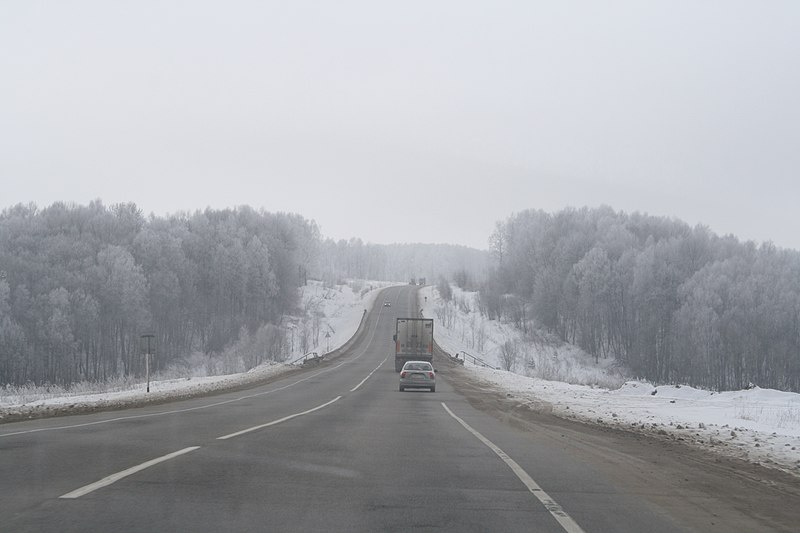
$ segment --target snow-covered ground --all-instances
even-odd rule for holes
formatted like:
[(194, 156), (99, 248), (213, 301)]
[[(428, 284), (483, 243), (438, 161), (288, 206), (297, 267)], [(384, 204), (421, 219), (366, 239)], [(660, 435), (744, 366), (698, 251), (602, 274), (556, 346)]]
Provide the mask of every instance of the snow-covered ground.
[(103, 386), (104, 391), (93, 391), (90, 386), (76, 387), (77, 390), (68, 391), (58, 388), (43, 389), (39, 388), (5, 389), (0, 388), (0, 422), (4, 419), (17, 420), (21, 417), (35, 417), (67, 412), (83, 412), (94, 409), (116, 408), (139, 403), (158, 402), (240, 387), (261, 381), (267, 378), (290, 370), (292, 366), (282, 363), (265, 363), (247, 372), (234, 374), (202, 377), (188, 376), (184, 378), (158, 379), (151, 380), (149, 394), (145, 382), (124, 381), (117, 383)]
[(472, 363), (477, 359), (486, 363), (493, 368), (500, 368), (532, 377), (578, 384), (599, 385), (609, 388), (617, 388), (626, 382), (627, 371), (610, 358), (600, 359), (596, 364), (592, 356), (575, 346), (561, 341), (556, 337), (540, 331), (529, 331), (527, 335), (512, 325), (488, 319), (480, 313), (477, 293), (463, 291), (457, 287), (452, 287), (453, 299), (444, 303), (433, 286), (428, 286), (421, 290), (421, 301), (425, 316), (435, 319), (435, 335), (438, 344), (451, 354), (458, 353)]
[[(455, 291), (457, 304), (448, 310), (431, 286), (421, 290), (424, 314), (436, 320), (435, 336), (441, 347), (463, 359), (466, 353), (486, 361), (493, 369), (472, 364), (468, 355), (465, 366), (476, 378), (524, 403), (544, 406), (558, 416), (678, 440), (714, 451), (800, 474), (800, 394), (760, 389), (717, 393), (684, 386), (658, 386), (627, 379), (624, 370), (602, 360), (598, 363), (577, 348), (540, 335), (531, 340), (508, 325), (478, 315), (473, 294)], [(290, 364), (270, 362), (246, 372), (215, 376), (203, 376), (193, 371), (184, 376), (151, 380), (151, 393), (145, 393), (145, 383), (125, 382), (105, 387), (103, 391), (82, 390), (0, 389), (0, 419), (59, 412), (111, 407), (146, 401), (156, 401), (242, 386), (291, 370)], [(297, 328), (293, 353), (286, 355), (287, 362), (303, 354), (298, 335), (319, 331), (320, 335), (307, 338), (306, 349), (323, 353), (343, 345), (355, 332), (365, 309), (371, 308), (383, 283), (355, 282), (332, 288), (313, 281), (301, 292), (306, 317), (286, 317)], [(515, 346), (517, 357), (503, 360), (503, 346), (510, 342)], [(499, 370), (502, 366), (512, 366), (518, 373)], [(317, 325), (309, 327), (315, 316)]]
[[(267, 362), (248, 371), (221, 375), (208, 375), (209, 364), (180, 369), (173, 368), (166, 372), (167, 376), (156, 376), (151, 380), (148, 394), (146, 382), (129, 380), (103, 384), (80, 384), (68, 390), (58, 387), (0, 387), (0, 420), (47, 415), (67, 411), (84, 411), (94, 408), (110, 408), (146, 402), (154, 402), (245, 386), (294, 369), (290, 363), (308, 352), (324, 353), (335, 350), (349, 340), (358, 329), (364, 310), (371, 308), (380, 289), (393, 283), (353, 280), (344, 285), (327, 286), (317, 281), (311, 281), (301, 289), (301, 308), (306, 311), (305, 316), (287, 317), (286, 322), (292, 324), (293, 339), (287, 339), (286, 362)], [(305, 342), (301, 342), (300, 335), (306, 335)]]
[[(475, 294), (454, 290), (455, 305), (449, 304), (450, 310), (432, 286), (422, 290), (423, 313), (436, 320), (435, 336), (440, 346), (451, 354), (458, 353), (463, 360), (466, 353), (488, 362), (492, 368), (475, 365), (467, 354), (464, 367), (489, 386), (503, 390), (521, 403), (543, 405), (557, 416), (678, 440), (731, 456), (800, 474), (800, 394), (757, 388), (722, 393), (700, 390), (686, 386), (654, 386), (649, 383), (625, 379), (625, 370), (602, 360), (598, 364), (589, 356), (576, 347), (557, 343), (550, 345), (539, 336), (536, 341), (527, 341), (512, 327), (476, 315)], [(504, 366), (502, 347), (509, 340), (517, 346), (516, 373), (498, 369)], [(472, 330), (477, 323), (482, 330), (482, 351), (477, 349)], [(542, 379), (542, 375), (559, 375), (560, 380)]]
[[(355, 280), (351, 280), (347, 284), (330, 287), (311, 279), (306, 286), (300, 289), (301, 301), (304, 317), (288, 317), (294, 332), (290, 346), (289, 362), (309, 352), (323, 354), (334, 350), (345, 344), (356, 333), (364, 311), (371, 308), (381, 289), (397, 283)], [(302, 335), (307, 335), (306, 344), (301, 342)]]

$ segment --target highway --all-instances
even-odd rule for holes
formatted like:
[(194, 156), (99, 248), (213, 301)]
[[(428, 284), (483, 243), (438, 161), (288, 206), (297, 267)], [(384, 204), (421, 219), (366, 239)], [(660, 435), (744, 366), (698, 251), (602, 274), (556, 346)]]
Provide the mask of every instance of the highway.
[(723, 460), (679, 445), (561, 420), (535, 411), (521, 411), (506, 395), (480, 387), (462, 368), (437, 360), (437, 392), (399, 392), (392, 360), (394, 319), (414, 315), (417, 308), (415, 287), (388, 288), (364, 321), (365, 330), (351, 349), (321, 365), (248, 390), (135, 409), (0, 424), (0, 532), (161, 531), (525, 531), (552, 532), (796, 531), (800, 520), (800, 487), (795, 478), (745, 463)]

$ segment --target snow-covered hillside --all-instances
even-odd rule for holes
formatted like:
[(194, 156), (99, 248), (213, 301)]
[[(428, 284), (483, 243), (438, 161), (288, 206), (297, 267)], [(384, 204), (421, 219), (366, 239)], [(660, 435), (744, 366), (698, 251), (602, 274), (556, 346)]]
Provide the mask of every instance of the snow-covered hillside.
[(132, 404), (162, 401), (246, 386), (294, 369), (290, 363), (308, 352), (326, 353), (342, 346), (357, 330), (364, 310), (371, 308), (381, 288), (392, 283), (354, 280), (344, 285), (327, 286), (317, 281), (309, 281), (308, 285), (300, 289), (302, 316), (284, 317), (291, 335), (281, 362), (269, 361), (247, 371), (219, 373), (220, 369), (241, 367), (242, 352), (247, 350), (247, 342), (238, 343), (211, 363), (206, 356), (198, 354), (189, 359), (187, 366), (171, 368), (150, 380), (150, 392), (146, 392), (146, 383), (141, 380), (118, 380), (104, 384), (92, 383), (78, 384), (67, 390), (56, 386), (0, 387), (0, 420), (26, 417), (47, 416), (53, 414), (119, 407)]
[[(426, 316), (436, 318), (436, 340), (443, 349), (466, 360), (464, 367), (489, 386), (503, 390), (523, 404), (544, 404), (557, 416), (673, 439), (729, 455), (800, 474), (800, 394), (755, 388), (747, 390), (720, 393), (683, 386), (654, 386), (648, 383), (625, 379), (625, 370), (601, 359), (599, 364), (576, 347), (553, 341), (526, 341), (521, 333), (510, 326), (486, 319), (476, 312), (475, 294), (453, 289), (455, 304), (444, 303), (433, 286), (421, 290), (423, 310)], [(517, 373), (499, 369), (511, 361), (504, 359), (503, 346), (510, 341), (516, 346), (517, 356), (512, 367)], [(486, 361), (492, 368), (476, 365), (470, 355)], [(475, 338), (482, 339), (481, 350)]]
[[(289, 361), (308, 352), (326, 353), (342, 346), (354, 335), (358, 327), (364, 310), (371, 308), (380, 290), (395, 283), (357, 280), (351, 280), (345, 285), (326, 286), (322, 282), (310, 280), (307, 285), (300, 288), (303, 315), (298, 317), (286, 317), (285, 321), (291, 324), (294, 339), (291, 343)], [(307, 335), (307, 342), (301, 342), (303, 335)]]
[[(521, 334), (510, 326), (480, 317), (474, 305), (475, 294), (455, 292), (457, 299), (465, 302), (450, 307), (449, 316), (437, 317), (445, 306), (431, 286), (421, 290), (422, 312), (436, 320), (435, 335), (439, 344), (451, 354), (470, 354), (487, 361), (494, 369), (472, 364), (469, 355), (464, 366), (477, 379), (525, 404), (545, 405), (554, 415), (675, 440), (800, 474), (800, 394), (755, 388), (749, 390), (719, 393), (682, 386), (658, 386), (626, 379), (624, 371), (603, 360), (599, 364), (575, 347), (540, 337), (534, 342), (526, 342)], [(271, 362), (245, 372), (213, 376), (204, 375), (206, 366), (182, 376), (171, 376), (153, 379), (149, 396), (142, 382), (125, 382), (104, 385), (102, 390), (92, 390), (88, 385), (71, 390), (34, 388), (0, 389), (0, 419), (42, 415), (119, 406), (146, 401), (155, 401), (244, 386), (293, 369), (289, 364)], [(365, 309), (371, 307), (382, 283), (352, 282), (345, 286), (327, 287), (313, 282), (301, 291), (307, 317), (287, 317), (286, 322), (295, 324), (297, 331), (307, 327), (308, 321), (317, 320), (320, 334), (314, 343), (308, 342), (309, 351), (327, 351), (327, 341), (332, 350), (346, 342), (356, 330)], [(518, 373), (497, 369), (504, 364), (502, 348), (509, 341), (516, 343), (517, 357), (513, 366)], [(284, 357), (303, 355), (296, 336), (294, 353)]]
[(526, 336), (512, 325), (488, 319), (479, 312), (478, 293), (466, 292), (453, 285), (451, 302), (443, 301), (433, 286), (427, 286), (420, 291), (420, 298), (425, 316), (436, 319), (436, 342), (451, 354), (459, 353), (461, 357), (473, 361), (477, 358), (485, 362), (490, 366), (534, 377), (577, 384), (600, 385), (609, 388), (617, 388), (626, 381), (626, 369), (618, 367), (612, 358), (600, 359), (596, 365), (591, 356), (576, 346), (562, 342), (554, 336), (540, 331), (530, 332)]

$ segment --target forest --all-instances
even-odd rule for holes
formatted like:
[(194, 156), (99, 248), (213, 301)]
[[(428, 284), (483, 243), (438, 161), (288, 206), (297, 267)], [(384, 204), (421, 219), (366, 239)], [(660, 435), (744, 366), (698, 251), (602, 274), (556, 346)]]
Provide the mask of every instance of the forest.
[(679, 220), (638, 214), (627, 214), (604, 207), (593, 209), (567, 209), (552, 214), (537, 210), (522, 211), (497, 224), (489, 242), (494, 264), (480, 287), (482, 313), (513, 322), (526, 333), (540, 326), (600, 358), (612, 357), (639, 377), (658, 384), (677, 383), (717, 390), (739, 389), (754, 386), (800, 392), (800, 252), (765, 243), (741, 242), (733, 236), (718, 236), (703, 226), (692, 227)]
[(296, 304), (297, 289), (306, 274), (304, 266), (313, 262), (319, 237), (315, 224), (295, 215), (265, 213), (246, 208), (201, 211), (162, 218), (145, 218), (133, 203), (107, 207), (97, 200), (86, 207), (57, 203), (40, 210), (34, 205), (19, 205), (5, 210), (0, 217), (0, 384), (68, 384), (81, 381), (100, 381), (119, 376), (141, 375), (144, 369), (142, 335), (153, 335), (155, 369), (162, 368), (196, 351), (214, 353), (236, 340), (243, 330), (253, 332), (266, 323), (275, 323)]
[(443, 278), (467, 278), (471, 281), (476, 281), (485, 277), (490, 261), (489, 252), (459, 245), (443, 244), (379, 244), (365, 243), (356, 237), (347, 241), (326, 239), (321, 245), (319, 270), (323, 279), (333, 280), (339, 277), (385, 281), (408, 281), (412, 278), (424, 278), (430, 282)]
[(335, 241), (322, 238), (316, 223), (293, 214), (260, 212), (249, 207), (145, 217), (135, 204), (104, 205), (96, 200), (88, 205), (57, 203), (41, 209), (32, 204), (11, 206), (0, 214), (0, 385), (51, 384), (66, 386), (73, 383), (143, 375), (145, 368), (143, 335), (151, 335), (154, 372), (178, 364), (187, 364), (195, 353), (213, 357), (244, 338), (259, 339), (263, 350), (257, 350), (245, 361), (248, 368), (286, 353), (288, 331), (284, 318), (300, 313), (297, 289), (312, 277), (332, 285), (350, 278), (407, 282), (410, 278), (448, 273), (460, 265), (473, 265), (476, 271), (487, 266), (488, 252), (447, 245), (374, 245), (356, 239)]
[(481, 311), (490, 318), (501, 318), (533, 336), (541, 327), (599, 358), (613, 358), (636, 376), (657, 383), (681, 383), (718, 390), (737, 389), (753, 385), (800, 392), (800, 252), (716, 235), (704, 226), (691, 227), (675, 219), (617, 212), (607, 207), (564, 210), (554, 213), (528, 209), (497, 223), (486, 251), (445, 244), (376, 244), (323, 238), (315, 222), (293, 214), (263, 212), (247, 207), (145, 217), (135, 204), (104, 205), (98, 200), (84, 206), (59, 203), (41, 209), (32, 204), (15, 206), (0, 213), (0, 384), (60, 384), (143, 375), (143, 335), (153, 335), (155, 371), (197, 354), (216, 355), (249, 334), (269, 339), (270, 349), (251, 358), (249, 366), (280, 355), (287, 333), (284, 317), (298, 313), (297, 289), (311, 277), (332, 285), (350, 278), (405, 282), (423, 276), (433, 283), (448, 277), (462, 287), (480, 291)]

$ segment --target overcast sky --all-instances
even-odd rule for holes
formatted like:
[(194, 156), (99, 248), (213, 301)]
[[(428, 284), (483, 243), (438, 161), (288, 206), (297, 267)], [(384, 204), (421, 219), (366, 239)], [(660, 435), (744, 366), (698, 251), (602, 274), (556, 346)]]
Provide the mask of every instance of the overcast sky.
[(326, 236), (376, 242), (444, 242), (484, 248), (496, 222), (522, 210), (606, 205), (708, 225), (715, 232), (800, 249), (800, 1), (760, 1), (461, 1), (133, 1), (0, 1), (0, 209), (22, 202), (134, 202), (146, 213), (166, 214), (178, 211), (247, 205), (272, 211), (296, 212), (317, 222)]

